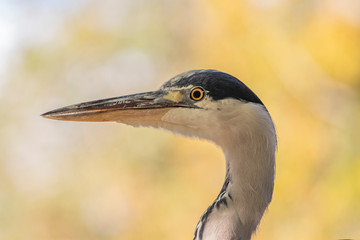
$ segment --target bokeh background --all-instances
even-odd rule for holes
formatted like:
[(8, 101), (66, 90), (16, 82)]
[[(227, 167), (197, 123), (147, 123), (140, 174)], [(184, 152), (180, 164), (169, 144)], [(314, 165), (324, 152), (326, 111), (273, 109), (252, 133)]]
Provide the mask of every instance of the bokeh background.
[(0, 0), (0, 239), (25, 240), (52, 239), (56, 240), (107, 239), (191, 239), (197, 222), (202, 213), (218, 194), (224, 179), (224, 158), (219, 148), (207, 142), (175, 136), (167, 132), (143, 128), (138, 129), (114, 123), (78, 123), (54, 121), (39, 117), (41, 113), (63, 106), (84, 101), (156, 89), (165, 81), (177, 74), (190, 69), (209, 68), (225, 71), (239, 78), (259, 95), (271, 113), (278, 132), (277, 173), (274, 198), (258, 229), (255, 239), (284, 240), (360, 238), (360, 2), (356, 0), (233, 0), (226, 1), (204, 0), (76, 0)]

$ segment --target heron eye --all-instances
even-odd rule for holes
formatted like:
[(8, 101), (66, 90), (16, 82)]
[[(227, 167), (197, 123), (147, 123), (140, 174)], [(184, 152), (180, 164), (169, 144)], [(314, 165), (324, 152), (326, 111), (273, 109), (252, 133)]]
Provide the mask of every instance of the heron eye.
[(204, 90), (202, 88), (198, 87), (197, 87), (193, 89), (192, 88), (190, 95), (191, 99), (196, 100), (194, 101), (198, 101), (201, 100), (204, 96)]

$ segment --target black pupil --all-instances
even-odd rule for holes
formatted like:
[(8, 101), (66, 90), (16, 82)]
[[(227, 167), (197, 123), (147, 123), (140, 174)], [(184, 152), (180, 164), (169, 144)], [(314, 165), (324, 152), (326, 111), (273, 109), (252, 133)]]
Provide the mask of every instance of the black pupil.
[(200, 98), (201, 96), (201, 92), (199, 90), (195, 90), (193, 93), (193, 97), (196, 99)]

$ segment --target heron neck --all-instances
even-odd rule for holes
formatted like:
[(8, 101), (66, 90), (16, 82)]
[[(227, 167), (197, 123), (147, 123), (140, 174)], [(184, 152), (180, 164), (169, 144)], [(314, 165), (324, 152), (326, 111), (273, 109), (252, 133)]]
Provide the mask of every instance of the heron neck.
[(265, 117), (262, 112), (258, 117), (256, 114), (247, 121), (242, 120), (241, 125), (239, 125), (237, 131), (232, 131), (222, 148), (226, 157), (226, 163), (227, 179), (225, 180), (226, 190), (232, 197), (234, 207), (239, 217), (241, 226), (240, 227), (243, 237), (242, 239), (250, 239), (251, 235), (256, 229), (261, 219), (263, 214), (271, 200), (274, 186), (276, 137), (274, 128), (270, 117), (267, 112)]

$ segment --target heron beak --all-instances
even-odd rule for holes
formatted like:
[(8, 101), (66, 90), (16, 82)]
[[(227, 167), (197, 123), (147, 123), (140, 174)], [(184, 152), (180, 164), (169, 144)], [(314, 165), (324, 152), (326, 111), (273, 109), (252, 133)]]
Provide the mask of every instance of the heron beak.
[(71, 121), (90, 121), (94, 122), (113, 121), (128, 123), (140, 123), (144, 121), (160, 121), (163, 115), (172, 108), (177, 107), (190, 107), (185, 104), (181, 103), (183, 96), (182, 92), (168, 92), (161, 90), (158, 91), (148, 92), (124, 96), (98, 100), (72, 105), (54, 110), (43, 114), (41, 116), (52, 119)]

